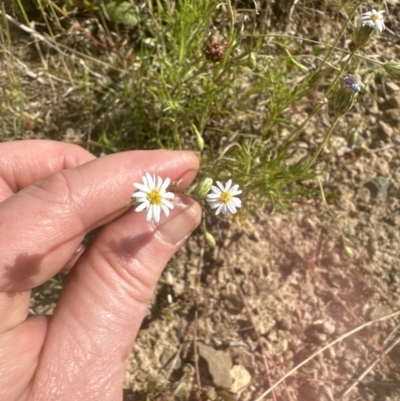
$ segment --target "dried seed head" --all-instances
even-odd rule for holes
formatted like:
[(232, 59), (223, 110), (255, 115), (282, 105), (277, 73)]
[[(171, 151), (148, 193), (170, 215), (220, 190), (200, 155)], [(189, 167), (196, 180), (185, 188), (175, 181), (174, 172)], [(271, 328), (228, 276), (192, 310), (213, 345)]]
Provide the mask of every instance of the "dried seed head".
[(216, 63), (216, 62), (220, 62), (224, 57), (226, 52), (227, 46), (227, 42), (226, 40), (220, 41), (218, 40), (214, 37), (210, 37), (206, 42), (203, 48), (203, 51), (207, 60)]

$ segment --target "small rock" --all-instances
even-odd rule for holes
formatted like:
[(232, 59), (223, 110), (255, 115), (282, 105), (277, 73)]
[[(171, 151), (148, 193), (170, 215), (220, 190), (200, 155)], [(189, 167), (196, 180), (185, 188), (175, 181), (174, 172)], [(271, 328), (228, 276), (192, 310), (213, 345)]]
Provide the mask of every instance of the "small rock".
[(206, 387), (205, 391), (207, 398), (207, 400), (212, 401), (217, 401), (219, 398), (217, 391), (216, 392), (215, 388), (209, 386), (207, 387)]
[(399, 109), (389, 109), (384, 112), (383, 118), (386, 122), (397, 125), (400, 121), (400, 114), (398, 110)]
[(314, 343), (320, 344), (324, 343), (327, 339), (327, 335), (325, 333), (321, 333), (316, 331), (312, 333), (312, 339), (316, 342)]
[(392, 312), (388, 306), (382, 305), (376, 305), (378, 306), (374, 307), (370, 313), (370, 319), (373, 320), (378, 319), (392, 313)]
[(282, 318), (282, 319), (278, 321), (278, 328), (282, 329), (283, 330), (291, 330), (292, 326), (292, 321), (286, 318)]
[(387, 196), (387, 191), (390, 183), (388, 178), (381, 176), (376, 177), (364, 185), (366, 187), (370, 190), (371, 194), (372, 197), (378, 201), (382, 201), (386, 200)]
[(385, 84), (385, 88), (387, 92), (387, 93), (391, 94), (399, 91), (400, 89), (400, 87), (394, 82), (390, 81), (386, 81)]
[(199, 343), (198, 344), (199, 355), (207, 362), (208, 369), (211, 376), (214, 384), (218, 387), (229, 390), (232, 385), (232, 379), (229, 373), (232, 366), (232, 360), (230, 355), (228, 352), (217, 350), (209, 346)]
[(243, 366), (239, 365), (234, 365), (231, 369), (230, 371), (230, 375), (232, 379), (233, 382), (231, 387), (230, 390), (232, 393), (239, 393), (249, 385), (251, 381), (251, 376), (250, 374)]
[(383, 139), (388, 139), (392, 137), (394, 132), (394, 129), (388, 124), (380, 120), (378, 123), (378, 131), (383, 137)]
[(289, 361), (293, 360), (294, 356), (294, 352), (290, 350), (287, 350), (289, 351), (284, 352), (283, 356), (285, 361)]
[(395, 92), (382, 104), (382, 108), (383, 110), (392, 109), (398, 109), (400, 106), (400, 97), (399, 92)]
[(357, 202), (368, 203), (370, 202), (371, 194), (372, 193), (368, 190), (369, 189), (364, 187), (358, 189), (356, 195)]
[(316, 330), (322, 333), (327, 334), (329, 335), (334, 333), (336, 328), (335, 324), (332, 322), (320, 319), (314, 322), (313, 325)]

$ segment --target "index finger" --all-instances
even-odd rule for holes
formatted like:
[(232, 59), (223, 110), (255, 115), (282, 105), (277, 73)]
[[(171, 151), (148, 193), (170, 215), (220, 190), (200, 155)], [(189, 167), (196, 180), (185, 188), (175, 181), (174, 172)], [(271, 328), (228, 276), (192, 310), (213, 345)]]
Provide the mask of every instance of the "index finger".
[(60, 270), (69, 259), (87, 232), (114, 219), (128, 209), (131, 196), (134, 191), (133, 183), (141, 181), (141, 177), (147, 172), (154, 173), (164, 178), (168, 177), (173, 181), (182, 180), (180, 186), (185, 187), (194, 179), (198, 169), (198, 159), (191, 151), (132, 151), (106, 156), (92, 161), (76, 168), (57, 172), (32, 185), (28, 186), (0, 204), (0, 228), (2, 264), (0, 268), (0, 291), (14, 291), (27, 290), (43, 283)]
[(0, 145), (0, 202), (21, 189), (37, 181), (54, 172), (75, 167), (95, 159), (95, 156), (85, 150), (81, 147), (73, 144), (46, 140), (26, 140), (20, 141), (7, 142)]

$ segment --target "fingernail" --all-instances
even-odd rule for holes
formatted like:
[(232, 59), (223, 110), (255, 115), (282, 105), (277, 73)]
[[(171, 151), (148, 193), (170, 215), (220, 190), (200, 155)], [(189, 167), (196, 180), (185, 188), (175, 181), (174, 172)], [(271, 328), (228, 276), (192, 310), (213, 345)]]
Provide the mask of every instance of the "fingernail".
[(191, 204), (182, 204), (176, 205), (171, 215), (164, 220), (159, 226), (159, 233), (165, 241), (173, 245), (177, 244), (184, 239), (199, 225), (201, 218), (200, 207), (194, 202), (190, 200)]

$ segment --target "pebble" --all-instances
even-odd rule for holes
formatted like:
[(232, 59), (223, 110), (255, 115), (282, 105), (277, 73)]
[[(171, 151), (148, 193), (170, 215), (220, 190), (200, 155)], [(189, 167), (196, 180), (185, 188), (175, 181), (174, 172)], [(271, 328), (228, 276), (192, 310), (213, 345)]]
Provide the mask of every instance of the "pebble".
[(382, 176), (378, 176), (373, 179), (365, 184), (365, 185), (370, 191), (372, 199), (373, 198), (378, 201), (382, 201), (386, 200), (387, 196), (387, 191), (390, 183), (388, 178)]
[(378, 132), (383, 138), (384, 139), (389, 139), (393, 136), (394, 130), (390, 125), (382, 121), (379, 121), (378, 124)]

